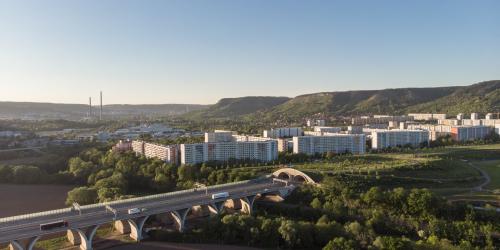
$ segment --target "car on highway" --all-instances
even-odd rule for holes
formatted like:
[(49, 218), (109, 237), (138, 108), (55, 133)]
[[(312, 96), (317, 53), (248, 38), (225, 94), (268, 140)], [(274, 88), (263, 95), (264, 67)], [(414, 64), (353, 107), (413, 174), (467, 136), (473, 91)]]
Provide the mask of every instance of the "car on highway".
[(131, 215), (141, 213), (141, 209), (137, 208), (130, 208), (132, 209), (128, 209), (128, 214)]

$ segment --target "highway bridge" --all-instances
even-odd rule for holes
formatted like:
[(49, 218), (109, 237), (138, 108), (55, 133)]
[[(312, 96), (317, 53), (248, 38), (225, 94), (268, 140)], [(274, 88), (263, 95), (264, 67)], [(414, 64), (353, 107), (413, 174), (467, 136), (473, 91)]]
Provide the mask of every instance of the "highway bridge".
[[(255, 199), (264, 195), (273, 194), (285, 197), (291, 193), (297, 184), (304, 182), (313, 182), (313, 180), (305, 174), (294, 169), (281, 169), (270, 175), (256, 179), (206, 187), (121, 200), (111, 202), (80, 206), (74, 203), (73, 207), (31, 214), (10, 217), (0, 218), (0, 244), (9, 244), (10, 249), (17, 250), (31, 250), (39, 239), (44, 236), (67, 232), (68, 240), (75, 245), (79, 245), (82, 250), (92, 250), (92, 242), (97, 230), (101, 225), (113, 223), (116, 229), (123, 234), (128, 233), (133, 240), (140, 241), (143, 237), (143, 228), (146, 221), (150, 216), (168, 213), (172, 216), (176, 223), (178, 230), (182, 232), (185, 228), (186, 217), (192, 208), (197, 206), (206, 207), (211, 212), (217, 214), (223, 210), (226, 201), (231, 200), (240, 202), (242, 211), (251, 215)], [(64, 224), (48, 229), (42, 229), (41, 225), (51, 225), (58, 221)], [(227, 192), (228, 196), (213, 199), (212, 195)], [(134, 213), (130, 214), (129, 209), (136, 209)]]

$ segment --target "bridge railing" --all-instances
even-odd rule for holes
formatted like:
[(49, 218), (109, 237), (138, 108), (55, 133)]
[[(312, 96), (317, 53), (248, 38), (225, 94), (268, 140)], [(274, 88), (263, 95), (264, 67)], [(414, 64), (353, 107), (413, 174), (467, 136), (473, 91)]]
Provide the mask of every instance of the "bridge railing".
[[(197, 190), (202, 190), (203, 188), (199, 188), (197, 189), (189, 189), (166, 193), (152, 195), (127, 199), (108, 202), (101, 204), (96, 204), (84, 206), (82, 206), (82, 209), (88, 208), (92, 208), (92, 206), (98, 207), (99, 205), (103, 206), (108, 205), (112, 206), (115, 205), (120, 205), (128, 203), (158, 199), (166, 198), (178, 195), (186, 194), (187, 193), (191, 193)], [(213, 186), (209, 186), (208, 185), (207, 190), (211, 191), (222, 188), (226, 187), (235, 186), (252, 182), (252, 180), (244, 180), (246, 181), (241, 181), (223, 184)]]
[(14, 216), (2, 218), (0, 218), (0, 223), (6, 223), (16, 221), (29, 219), (53, 215), (64, 214), (72, 212), (72, 208), (62, 208), (64, 209), (59, 209), (34, 213), (21, 215)]
[[(152, 195), (127, 199), (108, 202), (92, 204), (88, 205), (80, 206), (80, 211), (86, 211), (94, 209), (105, 209), (106, 205), (121, 205), (129, 203), (159, 199), (166, 198), (187, 193), (190, 193), (197, 190), (203, 190), (203, 188), (199, 188), (197, 189), (189, 189), (166, 193)], [(6, 223), (36, 218), (54, 215), (70, 213), (70, 212), (74, 211), (73, 208), (62, 208), (64, 209), (59, 209), (47, 211), (28, 214), (14, 216), (2, 218), (0, 218), (0, 223)], [(250, 183), (260, 180), (258, 179), (254, 180), (247, 180), (229, 183), (211, 186), (206, 187), (208, 191), (212, 191), (248, 183)]]

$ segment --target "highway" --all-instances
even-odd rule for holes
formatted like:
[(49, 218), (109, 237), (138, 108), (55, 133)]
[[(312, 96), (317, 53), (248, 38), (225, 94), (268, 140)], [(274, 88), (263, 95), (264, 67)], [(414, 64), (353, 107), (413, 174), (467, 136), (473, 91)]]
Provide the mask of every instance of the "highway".
[[(282, 182), (274, 182), (271, 178), (267, 178), (216, 186), (211, 186), (206, 188), (193, 189), (159, 195), (155, 195), (112, 202), (81, 207), (81, 212), (75, 209), (67, 209), (59, 213), (53, 214), (45, 214), (37, 216), (28, 216), (13, 218), (4, 218), (0, 219), (0, 243), (7, 243), (11, 241), (52, 234), (60, 232), (64, 232), (69, 229), (80, 229), (88, 227), (112, 222), (116, 220), (124, 220), (169, 212), (192, 207), (199, 205), (204, 205), (229, 199), (237, 199), (246, 197), (257, 194), (274, 193), (284, 188), (286, 184)], [(65, 219), (69, 224), (68, 228), (62, 227), (49, 230), (40, 230), (40, 224), (53, 222)], [(210, 195), (219, 192), (228, 192), (230, 197), (217, 200), (213, 200)], [(137, 208), (144, 209), (140, 214), (128, 215), (128, 209)], [(105, 206), (107, 205), (116, 211), (116, 215)]]

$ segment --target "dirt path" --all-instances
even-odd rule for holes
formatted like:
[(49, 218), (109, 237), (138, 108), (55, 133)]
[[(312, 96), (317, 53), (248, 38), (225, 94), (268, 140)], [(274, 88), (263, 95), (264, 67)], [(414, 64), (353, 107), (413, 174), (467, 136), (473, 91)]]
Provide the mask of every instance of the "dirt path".
[(486, 180), (483, 183), (473, 188), (471, 188), (475, 191), (483, 191), (483, 188), (488, 185), (491, 181), (491, 179), (487, 172), (482, 169), (479, 167), (475, 165), (468, 161), (467, 160), (468, 165), (480, 172), (481, 176)]

